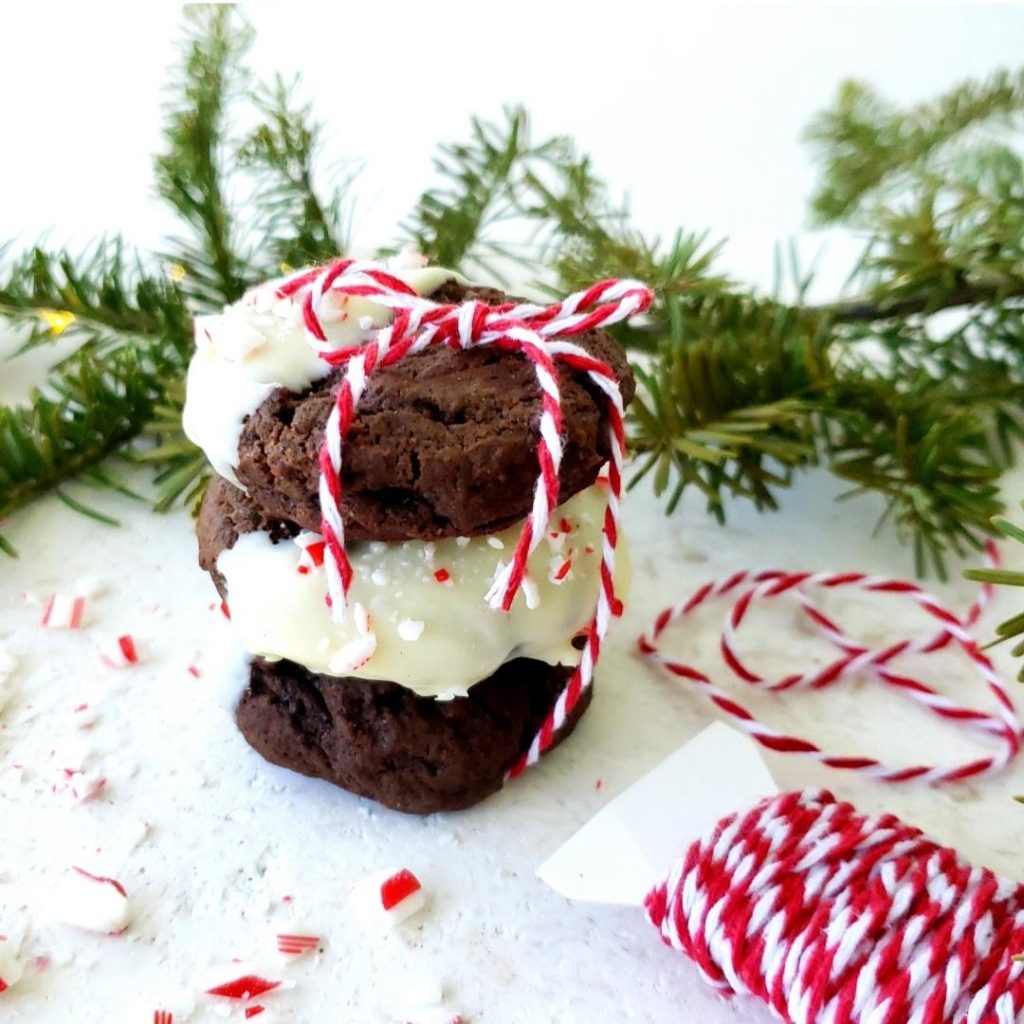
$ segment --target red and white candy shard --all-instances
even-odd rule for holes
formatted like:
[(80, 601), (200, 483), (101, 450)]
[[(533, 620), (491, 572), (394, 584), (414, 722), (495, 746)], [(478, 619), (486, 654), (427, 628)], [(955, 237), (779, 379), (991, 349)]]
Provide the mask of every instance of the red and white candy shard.
[(24, 968), (17, 954), (17, 950), (12, 942), (5, 938), (0, 938), (0, 995), (17, 984), (23, 974)]
[(294, 983), (267, 977), (261, 974), (253, 964), (235, 961), (213, 969), (208, 976), (204, 991), (209, 995), (231, 1000), (247, 1001), (277, 990), (293, 987)]
[(41, 624), (44, 628), (59, 629), (80, 629), (83, 620), (86, 601), (85, 597), (59, 594), (53, 594), (48, 599), (45, 606)]
[(292, 540), (301, 550), (297, 571), (302, 574), (309, 574), (313, 569), (322, 567), (324, 562), (325, 548), (325, 543), (321, 534), (313, 531), (302, 531)]
[(110, 668), (127, 668), (138, 663), (137, 649), (133, 638), (129, 633), (116, 638), (104, 647), (101, 653), (101, 661)]
[(153, 1018), (153, 1024), (174, 1024), (174, 1017), (172, 1012), (164, 1009), (159, 1009), (154, 1011)]
[(126, 929), (129, 918), (129, 905), (126, 891), (118, 880), (94, 874), (79, 867), (74, 867), (59, 881), (55, 889), (52, 904), (55, 918), (62, 923), (90, 931), (109, 934), (119, 934)]
[(359, 914), (371, 922), (394, 927), (423, 908), (426, 901), (420, 880), (409, 869), (403, 868), (394, 872), (375, 874), (357, 886), (353, 894), (354, 903)]
[(294, 958), (319, 948), (321, 943), (320, 937), (312, 935), (304, 934), (278, 933), (276, 937), (276, 944), (278, 952), (284, 956)]
[(355, 603), (350, 610), (359, 636), (343, 645), (330, 659), (329, 668), (333, 674), (344, 675), (356, 670), (366, 664), (377, 650), (377, 637), (370, 627), (370, 619), (365, 606), (360, 603)]
[(52, 786), (52, 792), (58, 796), (62, 796), (68, 801), (75, 804), (85, 803), (98, 797), (106, 787), (107, 781), (106, 776), (80, 769), (62, 768), (57, 771), (57, 779)]

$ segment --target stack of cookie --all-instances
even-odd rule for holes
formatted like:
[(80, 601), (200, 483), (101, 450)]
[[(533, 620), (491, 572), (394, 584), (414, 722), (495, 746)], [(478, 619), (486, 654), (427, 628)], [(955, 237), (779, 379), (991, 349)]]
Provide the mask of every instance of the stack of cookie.
[[(524, 755), (572, 674), (601, 589), (602, 533), (609, 489), (600, 472), (610, 456), (606, 397), (583, 370), (558, 366), (562, 447), (557, 502), (542, 540), (529, 556), (523, 587), (507, 611), (486, 602), (497, 569), (509, 561), (534, 500), (542, 398), (535, 369), (520, 353), (498, 346), (430, 348), (379, 369), (368, 381), (345, 441), (341, 509), (351, 573), (347, 615), (332, 614), (321, 514), (321, 448), (344, 368), (323, 359), (308, 342), (309, 304), (270, 281), (216, 315), (196, 319), (197, 350), (189, 374), (185, 427), (218, 473), (205, 498), (198, 524), (200, 559), (227, 605), (233, 628), (252, 657), (249, 684), (237, 703), (236, 721), (250, 744), (271, 762), (329, 781), (400, 810), (420, 813), (467, 807), (500, 788), (508, 770)], [(317, 326), (334, 352), (353, 348), (389, 322), (391, 312), (368, 297), (327, 292), (320, 298)], [(494, 308), (513, 300), (438, 268), (390, 266), (386, 271), (414, 292), (446, 307), (472, 301)], [(633, 396), (633, 380), (619, 345), (600, 329), (573, 338), (574, 343), (612, 369), (625, 403)], [(589, 701), (589, 687), (560, 724), (555, 741), (570, 733)], [(622, 548), (616, 572), (621, 590)]]

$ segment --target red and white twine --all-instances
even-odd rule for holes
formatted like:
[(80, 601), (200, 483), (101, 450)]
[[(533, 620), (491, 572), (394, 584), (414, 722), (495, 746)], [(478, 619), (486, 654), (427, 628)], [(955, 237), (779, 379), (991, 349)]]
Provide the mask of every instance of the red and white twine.
[(792, 1024), (1014, 1024), (1024, 1007), (1024, 963), (1014, 957), (1024, 949), (1024, 887), (964, 862), (954, 850), (939, 846), (894, 816), (868, 817), (823, 791), (784, 793), (725, 819), (692, 846), (645, 899), (647, 914), (665, 942), (692, 959), (705, 979), (725, 995), (750, 994), (764, 1002), (779, 1020)]
[[(937, 784), (959, 781), (999, 771), (1019, 754), (1022, 743), (1022, 728), (1015, 706), (993, 665), (970, 631), (991, 595), (991, 588), (986, 585), (962, 619), (914, 582), (867, 575), (863, 573), (754, 572), (740, 571), (722, 580), (706, 583), (689, 597), (662, 611), (638, 642), (639, 649), (651, 662), (674, 676), (692, 682), (732, 723), (768, 749), (806, 756), (834, 768), (854, 771), (892, 784), (916, 780)], [(850, 677), (870, 673), (886, 685), (917, 702), (938, 717), (998, 740), (999, 752), (949, 768), (921, 764), (892, 768), (871, 757), (829, 754), (808, 740), (780, 732), (759, 721), (749, 710), (715, 684), (704, 671), (666, 656), (658, 648), (659, 637), (669, 626), (688, 617), (708, 601), (725, 596), (734, 600), (724, 622), (719, 649), (728, 668), (743, 681), (763, 691), (780, 692), (796, 689), (821, 689)], [(748, 668), (739, 651), (737, 633), (753, 603), (785, 595), (794, 598), (818, 632), (840, 650), (839, 658), (817, 671), (792, 674), (778, 680), (768, 680)], [(901, 640), (875, 651), (851, 639), (813, 603), (809, 591), (854, 588), (870, 594), (895, 594), (907, 597), (941, 625), (937, 632), (915, 639)], [(896, 670), (891, 664), (900, 656), (933, 653), (955, 643), (965, 654), (995, 700), (995, 711), (989, 712), (956, 703), (923, 682)], [(993, 543), (986, 549), (990, 563), (998, 565), (998, 551)]]
[[(539, 475), (531, 507), (509, 564), (499, 564), (486, 599), (492, 608), (508, 611), (527, 578), (527, 559), (543, 538), (559, 496), (559, 471), (562, 455), (562, 417), (556, 363), (585, 374), (606, 398), (610, 454), (608, 499), (602, 531), (601, 584), (595, 613), (588, 627), (580, 663), (529, 748), (509, 772), (509, 778), (520, 774), (548, 749), (590, 683), (608, 625), (620, 607), (613, 585), (625, 443), (623, 403), (616, 376), (608, 365), (568, 339), (645, 312), (653, 300), (653, 292), (638, 281), (602, 281), (551, 306), (509, 303), (491, 306), (478, 301), (444, 305), (421, 295), (378, 263), (343, 258), (324, 267), (299, 273), (279, 284), (277, 294), (301, 303), (307, 339), (327, 364), (346, 368), (327, 423), (320, 455), (319, 493), (329, 598), (336, 621), (344, 621), (352, 572), (344, 542), (342, 470), (343, 447), (369, 379), (376, 370), (438, 345), (465, 349), (487, 346), (518, 353), (532, 364), (542, 397), (537, 452)], [(392, 323), (378, 330), (367, 320), (362, 344), (340, 349), (331, 346), (319, 315), (326, 296), (365, 297), (393, 312)]]

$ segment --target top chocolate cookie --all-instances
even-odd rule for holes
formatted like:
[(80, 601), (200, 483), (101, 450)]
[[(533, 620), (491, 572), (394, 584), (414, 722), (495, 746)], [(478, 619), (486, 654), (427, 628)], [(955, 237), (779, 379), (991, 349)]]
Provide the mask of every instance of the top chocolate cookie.
[[(464, 351), (438, 346), (374, 372), (366, 388), (345, 444), (342, 511), (349, 539), (389, 541), (467, 536), (499, 530), (528, 515), (538, 471), (537, 456), (541, 395), (532, 366), (522, 355), (485, 346)], [(242, 422), (232, 472), (254, 502), (269, 516), (312, 530), (320, 529), (319, 451), (342, 371), (336, 368), (304, 388), (272, 387)], [(564, 451), (560, 474), (560, 502), (592, 484), (609, 455), (604, 398), (586, 376), (559, 363)], [(599, 330), (578, 336), (573, 341), (614, 369), (625, 403), (633, 397), (634, 382), (622, 349), (607, 333)], [(441, 304), (475, 299), (491, 305), (515, 301), (499, 291), (448, 280), (429, 292)]]

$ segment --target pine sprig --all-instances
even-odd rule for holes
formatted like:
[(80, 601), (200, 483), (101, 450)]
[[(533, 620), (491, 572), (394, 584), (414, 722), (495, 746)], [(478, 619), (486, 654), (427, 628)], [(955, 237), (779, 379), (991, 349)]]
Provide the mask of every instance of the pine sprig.
[(247, 284), (245, 240), (237, 224), (225, 181), (225, 161), (232, 149), (227, 118), (230, 102), (239, 95), (247, 79), (242, 61), (253, 40), (252, 30), (233, 6), (197, 4), (186, 7), (187, 26), (182, 64), (172, 84), (164, 122), (165, 151), (155, 161), (157, 192), (178, 214), (189, 232), (170, 241), (169, 260), (181, 268), (182, 286), (191, 299), (206, 308), (233, 301), (241, 295)]
[[(1000, 586), (1024, 587), (1024, 572), (1004, 569), (987, 568), (967, 570), (964, 574), (967, 578)], [(1016, 640), (1011, 650), (1012, 657), (1024, 658), (1024, 610), (1001, 623), (996, 630), (997, 642)], [(1024, 545), (1024, 527), (1003, 518), (995, 518), (992, 523), (1002, 535), (1020, 545)], [(1023, 664), (1017, 678), (1024, 683), (1024, 666)]]
[(190, 352), (190, 321), (182, 296), (170, 280), (145, 275), (138, 255), (127, 253), (122, 238), (102, 239), (78, 256), (64, 250), (51, 253), (36, 245), (5, 264), (0, 281), (0, 316), (23, 325), (26, 334), (19, 351), (51, 342), (55, 334), (81, 333), (83, 343), (94, 343), (99, 352), (131, 342), (141, 337), (164, 336), (175, 353), (175, 368), (180, 369)]
[(325, 261), (347, 250), (349, 243), (348, 194), (357, 172), (351, 165), (345, 169), (325, 200), (321, 198), (314, 184), (315, 164), (321, 148), (322, 125), (313, 117), (311, 105), (297, 100), (298, 81), (287, 83), (277, 75), (269, 87), (257, 86), (254, 101), (263, 121), (243, 142), (238, 152), (239, 163), (248, 170), (257, 184), (252, 203), (262, 217), (259, 229), (261, 241), (256, 248), (257, 257), (270, 275), (280, 273), (282, 265), (296, 267)]
[(855, 221), (869, 202), (875, 200), (883, 188), (890, 196), (908, 185), (908, 177), (929, 170), (935, 161), (947, 156), (969, 131), (987, 123), (1000, 122), (999, 127), (1018, 122), (1024, 111), (1024, 71), (999, 71), (984, 82), (966, 81), (938, 98), (903, 111), (884, 101), (868, 84), (848, 80), (841, 87), (832, 107), (816, 116), (804, 134), (817, 153), (824, 169), (823, 182), (811, 202), (812, 210), (822, 222)]
[[(152, 417), (154, 406), (160, 393), (158, 381), (142, 366), (134, 348), (125, 345), (98, 358), (87, 350), (74, 354), (49, 379), (47, 392), (35, 391), (26, 407), (0, 407), (0, 521), (61, 483), (98, 464), (137, 435)], [(10, 544), (0, 536), (0, 547), (9, 554), (14, 552)]]

